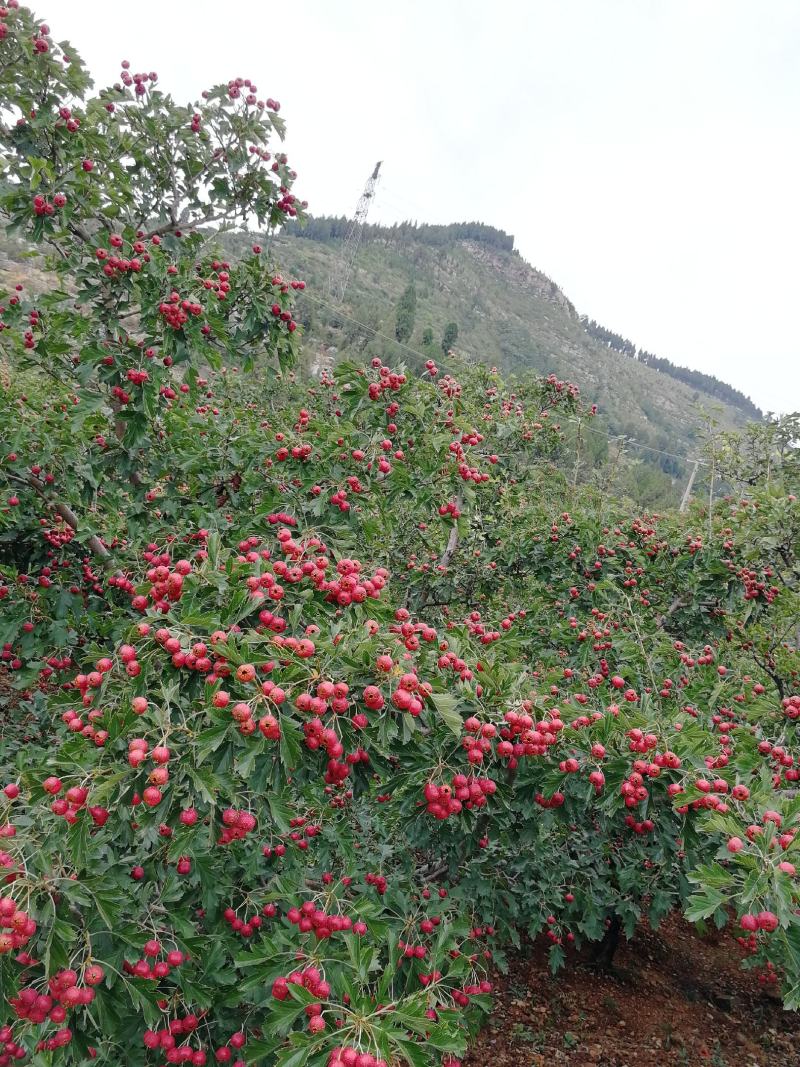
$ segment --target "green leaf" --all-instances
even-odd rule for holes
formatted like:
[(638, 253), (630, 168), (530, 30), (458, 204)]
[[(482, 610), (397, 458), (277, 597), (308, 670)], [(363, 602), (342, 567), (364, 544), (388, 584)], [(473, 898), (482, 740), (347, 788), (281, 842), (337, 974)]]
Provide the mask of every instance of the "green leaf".
[(312, 1049), (308, 1047), (302, 1047), (293, 1050), (291, 1049), (282, 1050), (279, 1054), (275, 1062), (275, 1067), (303, 1067), (307, 1062)]
[(730, 871), (725, 870), (720, 864), (716, 862), (710, 865), (701, 865), (688, 875), (690, 880), (702, 887), (711, 887), (717, 889), (727, 888), (733, 884), (734, 878)]
[(302, 749), (298, 731), (287, 720), (281, 723), (281, 734), (279, 747), (281, 762), (285, 771), (293, 771), (300, 761)]
[(550, 946), (549, 955), (549, 965), (551, 973), (554, 975), (559, 971), (566, 961), (566, 956), (563, 949), (560, 945), (554, 944)]
[(275, 1039), (262, 1039), (248, 1040), (247, 1045), (247, 1051), (248, 1061), (252, 1063), (252, 1067), (256, 1067), (274, 1054), (283, 1042), (283, 1038)]
[(463, 720), (457, 709), (458, 700), (452, 693), (432, 693), (430, 697), (439, 716), (457, 738), (461, 738), (463, 731)]
[(711, 886), (705, 886), (703, 890), (693, 894), (684, 910), (685, 918), (690, 922), (696, 922), (709, 917), (719, 908), (727, 902), (729, 896)]
[(275, 794), (271, 794), (267, 797), (267, 801), (273, 820), (281, 833), (287, 833), (290, 829), (290, 820), (293, 814), (291, 808), (285, 799)]
[(68, 835), (69, 846), (74, 865), (78, 870), (82, 870), (86, 864), (88, 856), (89, 826), (89, 819), (88, 812), (83, 811), (77, 821), (69, 826)]
[(209, 755), (216, 751), (230, 733), (230, 727), (228, 723), (221, 723), (210, 728), (199, 734), (197, 738), (196, 761), (199, 766), (206, 762)]

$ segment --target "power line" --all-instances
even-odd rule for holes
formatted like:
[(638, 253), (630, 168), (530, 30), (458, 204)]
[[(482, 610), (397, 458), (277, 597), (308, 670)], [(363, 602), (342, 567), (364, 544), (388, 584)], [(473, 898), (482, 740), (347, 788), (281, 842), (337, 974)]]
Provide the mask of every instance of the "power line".
[[(590, 432), (606, 438), (610, 441), (617, 441), (621, 440), (626, 443), (653, 453), (659, 455), (678, 460), (687, 464), (697, 464), (698, 466), (709, 467), (708, 463), (689, 456), (676, 454), (650, 446), (646, 445), (624, 435), (611, 435), (604, 432), (593, 427), (585, 426), (584, 428)], [(570, 421), (574, 423), (580, 423), (583, 421), (578, 419), (567, 417), (565, 421)]]
[[(326, 308), (338, 317), (347, 320), (373, 336), (389, 342), (424, 362), (429, 357), (399, 340), (356, 319), (339, 308), (306, 291), (300, 294), (303, 298), (311, 300)], [(644, 444), (624, 435), (612, 435), (594, 427), (584, 426), (586, 430), (609, 441), (624, 441), (625, 445), (629, 445), (659, 455), (677, 460), (683, 463), (709, 467), (708, 463), (688, 456), (676, 454)], [(444, 366), (447, 370), (455, 372), (455, 368), (447, 366), (446, 360), (437, 359), (437, 363)], [(568, 416), (563, 420), (576, 424), (582, 424), (582, 420)]]

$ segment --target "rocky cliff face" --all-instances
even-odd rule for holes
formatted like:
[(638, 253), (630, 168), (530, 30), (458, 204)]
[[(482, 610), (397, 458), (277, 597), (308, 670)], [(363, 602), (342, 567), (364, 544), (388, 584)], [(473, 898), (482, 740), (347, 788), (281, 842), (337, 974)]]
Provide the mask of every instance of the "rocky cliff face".
[(577, 320), (577, 313), (574, 306), (556, 284), (544, 274), (533, 267), (515, 253), (508, 254), (475, 241), (463, 241), (462, 244), (478, 262), (503, 274), (509, 284), (520, 290), (529, 292), (559, 307)]

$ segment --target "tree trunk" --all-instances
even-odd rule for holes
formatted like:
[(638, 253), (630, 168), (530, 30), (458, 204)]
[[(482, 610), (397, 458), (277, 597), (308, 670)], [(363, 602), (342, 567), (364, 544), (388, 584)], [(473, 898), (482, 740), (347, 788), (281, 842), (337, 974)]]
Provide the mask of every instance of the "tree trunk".
[(619, 943), (622, 926), (621, 919), (615, 914), (611, 916), (610, 923), (602, 939), (597, 946), (593, 956), (592, 963), (598, 969), (608, 972), (613, 971), (613, 962)]

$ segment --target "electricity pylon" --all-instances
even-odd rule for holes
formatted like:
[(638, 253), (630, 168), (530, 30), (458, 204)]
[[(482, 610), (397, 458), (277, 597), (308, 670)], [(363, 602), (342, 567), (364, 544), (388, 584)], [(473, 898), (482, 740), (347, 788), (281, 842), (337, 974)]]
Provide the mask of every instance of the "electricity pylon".
[(378, 161), (367, 182), (356, 207), (355, 213), (344, 240), (340, 254), (331, 272), (328, 282), (328, 294), (337, 304), (342, 301), (351, 276), (354, 263), (357, 255), (370, 205), (374, 196), (382, 161)]

